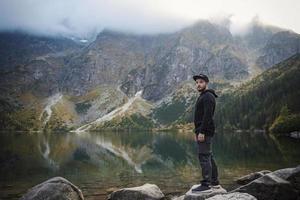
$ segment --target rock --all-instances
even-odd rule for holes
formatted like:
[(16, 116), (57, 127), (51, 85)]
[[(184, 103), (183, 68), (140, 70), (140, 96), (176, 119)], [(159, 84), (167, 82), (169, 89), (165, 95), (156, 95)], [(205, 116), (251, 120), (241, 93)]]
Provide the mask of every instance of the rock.
[(218, 188), (213, 188), (213, 191), (211, 192), (192, 192), (192, 189), (199, 186), (201, 184), (196, 185), (193, 185), (188, 192), (187, 191), (184, 197), (184, 200), (202, 200), (213, 196), (219, 194), (224, 194), (228, 192), (222, 187)]
[(247, 193), (233, 192), (231, 193), (223, 194), (219, 194), (209, 198), (206, 200), (256, 200), (258, 199), (253, 196)]
[(38, 200), (42, 199), (53, 200), (84, 200), (83, 194), (79, 188), (70, 182), (66, 179), (62, 177), (54, 177), (41, 183), (35, 186), (28, 190), (26, 194), (22, 196), (20, 200)]
[(271, 173), (285, 180), (289, 181), (296, 190), (300, 193), (300, 165), (296, 166), (298, 167), (292, 168), (286, 168), (277, 170)]
[(300, 131), (294, 131), (290, 133), (289, 132), (289, 136), (292, 138), (296, 139), (300, 139)]
[(251, 173), (242, 177), (238, 178), (236, 181), (238, 184), (243, 185), (244, 185), (252, 181), (265, 175), (266, 174), (272, 172), (268, 170), (262, 170), (262, 171)]
[(153, 184), (146, 183), (145, 185), (135, 187), (127, 188), (123, 188), (115, 191), (108, 195), (108, 200), (144, 200), (142, 199), (149, 200), (157, 200), (161, 199), (165, 197), (157, 185)]
[[(280, 200), (288, 200), (297, 199), (298, 194), (299, 196), (299, 191), (296, 190), (295, 185), (288, 181), (288, 178), (293, 179), (291, 180), (299, 181), (299, 173), (293, 174), (298, 170), (292, 169), (285, 169), (279, 170), (266, 174), (263, 176), (257, 179), (232, 191), (233, 192), (245, 192), (250, 194), (261, 200), (273, 199)], [(287, 178), (286, 180), (284, 179)]]
[(170, 200), (184, 200), (185, 195), (182, 195), (178, 197), (174, 197)]

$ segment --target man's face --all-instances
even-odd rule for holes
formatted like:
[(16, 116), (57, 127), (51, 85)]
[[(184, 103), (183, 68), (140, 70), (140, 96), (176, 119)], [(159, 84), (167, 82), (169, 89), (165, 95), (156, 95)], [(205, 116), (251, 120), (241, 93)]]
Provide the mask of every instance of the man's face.
[(207, 82), (206, 82), (202, 79), (198, 79), (200, 78), (196, 79), (195, 83), (196, 81), (196, 87), (199, 92), (205, 90), (207, 86)]

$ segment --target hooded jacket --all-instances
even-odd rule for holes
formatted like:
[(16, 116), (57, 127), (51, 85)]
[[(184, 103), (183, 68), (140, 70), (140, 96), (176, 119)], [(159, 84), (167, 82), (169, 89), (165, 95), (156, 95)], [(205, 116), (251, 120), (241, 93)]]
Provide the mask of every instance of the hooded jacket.
[(194, 119), (194, 123), (195, 127), (194, 132), (197, 136), (200, 133), (211, 136), (213, 136), (215, 131), (215, 126), (213, 118), (216, 104), (215, 98), (218, 97), (218, 96), (213, 89), (206, 89), (200, 94), (196, 102), (195, 108)]

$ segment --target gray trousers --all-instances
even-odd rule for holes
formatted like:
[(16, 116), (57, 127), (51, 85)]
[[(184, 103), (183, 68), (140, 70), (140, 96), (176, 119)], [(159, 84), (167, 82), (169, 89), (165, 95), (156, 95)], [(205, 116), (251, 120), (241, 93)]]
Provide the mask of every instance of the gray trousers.
[(216, 163), (213, 156), (212, 149), (212, 141), (213, 137), (211, 136), (205, 136), (205, 140), (201, 142), (199, 141), (197, 141), (198, 151), (198, 157), (202, 171), (202, 179), (200, 182), (202, 185), (219, 184), (218, 175), (218, 171)]

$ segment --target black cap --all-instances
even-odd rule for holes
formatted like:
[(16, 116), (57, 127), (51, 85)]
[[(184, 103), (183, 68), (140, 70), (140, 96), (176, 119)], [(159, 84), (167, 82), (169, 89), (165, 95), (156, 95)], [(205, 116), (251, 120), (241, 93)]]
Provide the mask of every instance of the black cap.
[(196, 82), (196, 79), (200, 79), (198, 78), (205, 80), (203, 81), (209, 82), (209, 80), (207, 76), (203, 74), (200, 73), (199, 75), (194, 75), (193, 78)]

